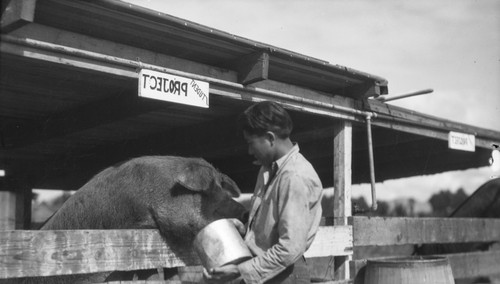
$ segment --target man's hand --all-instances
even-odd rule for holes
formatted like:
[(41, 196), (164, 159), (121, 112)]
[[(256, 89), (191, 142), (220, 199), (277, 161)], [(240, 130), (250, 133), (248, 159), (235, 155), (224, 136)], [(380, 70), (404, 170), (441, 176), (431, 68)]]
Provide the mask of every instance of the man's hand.
[(242, 237), (243, 236), (244, 236), (246, 232), (246, 226), (239, 220), (235, 218), (230, 218), (232, 219), (229, 219), (234, 225)]
[(230, 281), (239, 277), (240, 273), (237, 266), (233, 264), (223, 266), (219, 267), (210, 269), (210, 271), (207, 271), (204, 267), (203, 272), (205, 281), (209, 283), (224, 283)]

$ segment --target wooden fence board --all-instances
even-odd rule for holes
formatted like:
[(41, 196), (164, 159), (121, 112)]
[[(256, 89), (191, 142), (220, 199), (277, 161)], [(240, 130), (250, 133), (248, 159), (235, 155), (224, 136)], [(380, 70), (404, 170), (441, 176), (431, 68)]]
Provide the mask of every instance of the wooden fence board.
[[(0, 231), (0, 279), (7, 278), (59, 275), (102, 272), (106, 271), (146, 269), (161, 267), (174, 267), (199, 265), (199, 259), (193, 251), (174, 251), (165, 244), (157, 230), (58, 230), (54, 231)], [(307, 257), (315, 257), (331, 255), (352, 255), (352, 226), (338, 226), (336, 227), (320, 227), (315, 240), (306, 254)]]
[(58, 275), (81, 273), (89, 273), (119, 270), (128, 270), (145, 269), (161, 267), (174, 267), (200, 264), (195, 252), (189, 251), (174, 252), (166, 246), (157, 230), (95, 230), (65, 231), (60, 231), (0, 231), (0, 278), (7, 278)]
[[(174, 251), (165, 244), (157, 230), (81, 230), (69, 231), (62, 230), (58, 231), (0, 231), (0, 279), (5, 278), (27, 277), (100, 272), (118, 270), (129, 270), (199, 265), (199, 259), (193, 251)], [(315, 239), (305, 257), (344, 256), (352, 255), (353, 245), (363, 246), (372, 245), (393, 245), (429, 243), (477, 242), (500, 241), (500, 219), (446, 218), (381, 218), (355, 217), (351, 219), (353, 226), (334, 226), (320, 227)], [(497, 267), (500, 262), (500, 252), (459, 254), (449, 255), (451, 266), (462, 267), (456, 272), (459, 276), (469, 275), (473, 276), (500, 272)]]
[(500, 241), (500, 219), (474, 218), (393, 218), (371, 217), (353, 217), (354, 239), (354, 246), (377, 246), (430, 243), (448, 243), (481, 242)]
[(352, 232), (352, 226), (328, 226), (326, 227), (320, 227), (313, 242), (308, 250), (305, 254), (305, 258), (314, 257), (332, 256), (333, 255), (338, 256), (353, 255)]

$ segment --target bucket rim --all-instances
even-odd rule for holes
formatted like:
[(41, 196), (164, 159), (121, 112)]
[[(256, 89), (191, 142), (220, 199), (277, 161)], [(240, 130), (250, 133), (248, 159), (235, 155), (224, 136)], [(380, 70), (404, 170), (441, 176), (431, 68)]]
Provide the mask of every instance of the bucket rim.
[(234, 224), (230, 219), (219, 219), (212, 222), (206, 226), (197, 234), (193, 243), (194, 250), (200, 259), (201, 263), (207, 270), (211, 268), (232, 264), (237, 264), (252, 258), (252, 255)]
[(371, 264), (379, 266), (426, 266), (449, 265), (448, 257), (438, 256), (405, 256), (403, 257), (394, 257), (379, 259), (367, 259), (367, 265)]

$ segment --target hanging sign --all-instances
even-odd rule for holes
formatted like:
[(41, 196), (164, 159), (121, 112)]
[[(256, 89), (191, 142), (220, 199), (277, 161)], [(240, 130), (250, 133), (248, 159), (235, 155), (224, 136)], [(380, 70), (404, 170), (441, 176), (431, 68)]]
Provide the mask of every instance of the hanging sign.
[(474, 152), (475, 150), (475, 136), (470, 134), (466, 134), (457, 132), (450, 131), (449, 134), (449, 148), (452, 149), (467, 151)]
[(146, 69), (141, 69), (139, 76), (139, 85), (138, 92), (140, 97), (144, 97), (177, 103), (200, 107), (207, 108), (209, 107), (209, 83), (155, 71)]

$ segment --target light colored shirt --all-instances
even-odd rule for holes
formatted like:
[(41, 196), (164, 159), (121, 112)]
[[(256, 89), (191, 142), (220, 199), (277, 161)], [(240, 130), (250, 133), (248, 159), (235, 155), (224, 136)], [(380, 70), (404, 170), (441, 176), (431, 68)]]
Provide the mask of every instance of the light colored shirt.
[(261, 167), (253, 196), (245, 242), (255, 257), (238, 265), (239, 270), (245, 283), (262, 283), (272, 278), (297, 261), (311, 245), (319, 226), (322, 211), (321, 204), (322, 184), (312, 165), (300, 154), (298, 144), (294, 146), (289, 152), (274, 163), (272, 169)]

